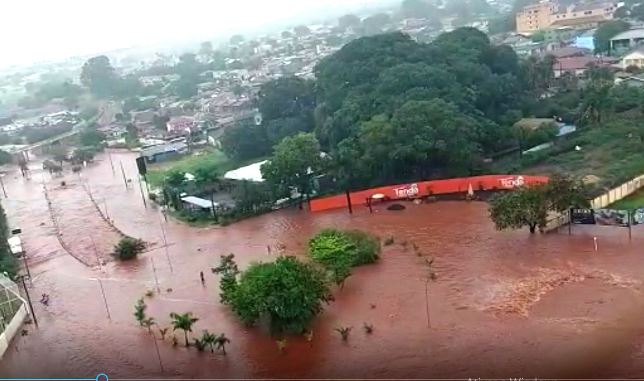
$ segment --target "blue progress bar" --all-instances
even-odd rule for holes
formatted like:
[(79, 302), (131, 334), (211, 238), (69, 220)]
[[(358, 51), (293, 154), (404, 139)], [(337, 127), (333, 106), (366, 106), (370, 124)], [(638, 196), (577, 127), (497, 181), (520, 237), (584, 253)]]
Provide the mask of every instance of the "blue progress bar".
[(108, 381), (109, 377), (104, 373), (100, 373), (94, 378), (0, 378), (0, 381)]

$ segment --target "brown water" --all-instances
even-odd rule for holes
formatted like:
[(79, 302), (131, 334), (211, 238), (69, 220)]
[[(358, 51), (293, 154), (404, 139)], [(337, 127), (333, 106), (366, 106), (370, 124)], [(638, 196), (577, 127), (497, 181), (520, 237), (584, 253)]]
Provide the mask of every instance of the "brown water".
[[(444, 202), (426, 205), (407, 204), (405, 211), (376, 210), (373, 215), (361, 207), (352, 216), (343, 210), (318, 214), (295, 210), (285, 210), (220, 228), (194, 229), (173, 221), (165, 222), (156, 207), (144, 208), (137, 183), (134, 154), (113, 152), (114, 173), (107, 157), (86, 169), (81, 176), (65, 174), (66, 187), (35, 168), (30, 180), (12, 176), (6, 180), (9, 199), (2, 200), (12, 221), (21, 228), (34, 279), (30, 292), (37, 300), (42, 292), (50, 293), (50, 306), (35, 304), (40, 327), (28, 326), (29, 335), (16, 338), (0, 364), (1, 377), (93, 377), (101, 371), (115, 377), (368, 377), (372, 378), (455, 377), (623, 377), (644, 376), (644, 305), (641, 295), (641, 274), (644, 269), (644, 230), (634, 228), (631, 243), (626, 229), (605, 227), (574, 227), (572, 237), (565, 232), (532, 236), (525, 232), (496, 232), (488, 220), (484, 203)], [(272, 260), (265, 246), (285, 245), (287, 253), (300, 255), (309, 237), (322, 227), (363, 228), (384, 237), (395, 236), (396, 244), (384, 248), (380, 263), (356, 269), (342, 290), (335, 290), (336, 299), (313, 324), (313, 341), (290, 336), (285, 353), (278, 353), (275, 341), (258, 330), (242, 326), (226, 307), (218, 303), (218, 279), (208, 271), (222, 254), (234, 253), (243, 268), (253, 261)], [(192, 311), (199, 318), (194, 331), (224, 332), (232, 340), (226, 356), (172, 346), (168, 340), (158, 342), (165, 372), (161, 371), (152, 337), (133, 320), (133, 304), (148, 290), (155, 290), (154, 266), (162, 293), (147, 300), (149, 313), (163, 326), (169, 325), (168, 313)], [(120, 235), (100, 214), (96, 206), (124, 233), (146, 240), (153, 248), (134, 262), (121, 263), (110, 260), (109, 251)], [(425, 257), (434, 256), (437, 280), (429, 285), (428, 299), (425, 293)], [(348, 343), (342, 343), (334, 327), (353, 326)], [(120, 171), (119, 161), (132, 181), (126, 190)], [(366, 336), (361, 327), (366, 322), (374, 325), (375, 333)], [(97, 278), (103, 283), (109, 310), (109, 320)], [(43, 181), (48, 189), (52, 213), (44, 196)], [(202, 288), (198, 272), (206, 272), (206, 286)], [(599, 252), (594, 252), (592, 236), (598, 236)], [(428, 329), (427, 304), (432, 326)], [(85, 183), (95, 199), (92, 204)], [(52, 222), (52, 214), (58, 222), (58, 230)], [(166, 232), (167, 247), (164, 243), (162, 229)]]

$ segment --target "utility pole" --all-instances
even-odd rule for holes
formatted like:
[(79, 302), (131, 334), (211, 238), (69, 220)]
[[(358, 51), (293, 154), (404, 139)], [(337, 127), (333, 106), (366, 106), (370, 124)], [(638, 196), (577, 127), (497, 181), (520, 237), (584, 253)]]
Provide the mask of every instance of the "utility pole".
[(105, 306), (108, 318), (111, 322), (111, 316), (106, 298), (106, 297), (102, 283), (101, 279), (99, 278), (97, 278), (101, 291)]
[(4, 176), (0, 175), (0, 184), (2, 188), (3, 193), (5, 198), (8, 198), (4, 184), (2, 177)]
[(143, 203), (145, 208), (147, 209), (147, 204), (145, 198), (145, 194), (143, 190), (143, 188), (141, 182), (141, 177), (139, 174), (138, 179), (139, 185)]
[(22, 254), (24, 265), (31, 284), (33, 284), (32, 279), (30, 273), (30, 269), (29, 269), (25, 251), (23, 251)]
[(160, 226), (162, 233), (164, 244), (165, 253), (167, 258), (168, 263), (171, 271), (172, 274), (173, 272), (173, 267), (170, 258), (168, 249), (168, 245), (166, 236), (164, 228), (162, 224), (160, 222)]
[(19, 277), (22, 283), (28, 303), (35, 326), (38, 328), (38, 324), (36, 316), (34, 310), (30, 295), (26, 286), (25, 279), (25, 275), (18, 276)]
[(92, 243), (94, 252), (96, 257), (98, 266), (99, 266), (99, 270), (103, 271), (102, 270), (102, 266), (101, 263), (97, 249), (95, 242), (92, 236), (90, 236), (90, 239)]
[(160, 367), (161, 373), (164, 373), (164, 369), (158, 345), (156, 338), (152, 334), (152, 338), (154, 342), (158, 359)]
[(114, 165), (112, 159), (111, 152), (108, 151), (108, 155), (110, 162), (111, 168), (114, 175), (115, 173)]
[(128, 189), (126, 176), (124, 170), (121, 160), (120, 162), (120, 166), (124, 183), (126, 190)]
[(160, 289), (159, 282), (157, 276), (156, 269), (153, 258), (151, 257), (150, 257), (152, 265), (153, 275), (155, 280), (156, 288), (157, 286), (157, 291), (160, 295)]

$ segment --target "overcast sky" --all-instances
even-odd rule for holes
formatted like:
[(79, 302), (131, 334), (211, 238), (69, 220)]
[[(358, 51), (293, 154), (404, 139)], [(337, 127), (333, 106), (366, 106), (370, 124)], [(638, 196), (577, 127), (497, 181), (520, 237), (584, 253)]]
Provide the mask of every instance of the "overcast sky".
[(3, 16), (0, 25), (0, 67), (18, 63), (23, 64), (45, 59), (58, 59), (78, 54), (86, 54), (137, 45), (154, 44), (166, 41), (173, 42), (219, 35), (227, 36), (233, 33), (288, 20), (295, 22), (304, 15), (314, 15), (349, 7), (355, 7), (376, 2), (367, 0), (100, 0), (0, 0), (0, 10)]

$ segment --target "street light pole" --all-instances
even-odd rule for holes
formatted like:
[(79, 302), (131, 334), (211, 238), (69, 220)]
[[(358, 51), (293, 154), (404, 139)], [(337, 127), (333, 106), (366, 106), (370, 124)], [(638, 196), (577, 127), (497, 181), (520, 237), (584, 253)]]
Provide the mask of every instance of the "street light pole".
[(108, 319), (111, 321), (111, 316), (107, 302), (106, 297), (102, 283), (101, 279), (99, 278), (97, 278), (101, 291), (105, 306), (107, 314)]
[(25, 277), (26, 276), (23, 275), (19, 276), (19, 277), (22, 283), (28, 303), (35, 326), (38, 328), (38, 324), (31, 299), (25, 281)]
[(2, 177), (4, 176), (0, 175), (0, 184), (2, 188), (3, 193), (5, 198), (8, 198), (4, 184)]

